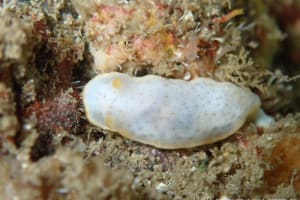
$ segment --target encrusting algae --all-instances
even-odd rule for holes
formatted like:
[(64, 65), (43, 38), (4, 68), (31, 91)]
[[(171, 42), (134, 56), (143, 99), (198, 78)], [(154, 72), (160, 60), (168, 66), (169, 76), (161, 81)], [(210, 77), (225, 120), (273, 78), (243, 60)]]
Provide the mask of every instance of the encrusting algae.
[[(226, 15), (222, 15), (218, 9), (219, 3), (213, 3), (210, 4), (212, 10), (208, 10), (205, 6), (197, 2), (171, 1), (139, 1), (126, 1), (122, 2), (114, 1), (101, 1), (101, 3), (96, 3), (96, 1), (83, 2), (79, 1), (73, 1), (75, 7), (85, 21), (85, 29), (89, 43), (89, 47), (94, 58), (94, 68), (99, 72), (109, 72), (117, 70), (128, 71), (131, 73), (135, 73), (142, 68), (146, 68), (151, 73), (169, 77), (174, 77), (183, 78), (185, 73), (191, 73), (193, 77), (204, 76), (211, 76), (218, 62), (226, 53), (234, 51), (241, 47), (241, 35), (232, 25), (226, 33), (219, 29), (223, 24), (228, 22), (233, 18), (243, 13), (242, 9), (237, 9), (230, 12)], [(203, 12), (208, 12), (206, 16), (201, 14)]]

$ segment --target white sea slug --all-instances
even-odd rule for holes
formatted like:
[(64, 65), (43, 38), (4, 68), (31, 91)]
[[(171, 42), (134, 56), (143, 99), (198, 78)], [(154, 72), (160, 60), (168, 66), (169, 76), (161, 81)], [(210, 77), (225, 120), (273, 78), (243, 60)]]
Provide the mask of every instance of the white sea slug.
[(270, 123), (270, 118), (266, 117), (260, 109), (260, 100), (258, 96), (245, 89), (230, 83), (224, 82), (219, 82), (206, 78), (198, 78), (188, 82), (183, 80), (169, 79), (153, 75), (149, 75), (142, 77), (132, 77), (121, 73), (113, 72), (98, 75), (87, 84), (83, 93), (83, 99), (88, 120), (93, 124), (104, 129), (116, 132), (127, 138), (163, 149), (170, 149), (187, 148), (211, 143), (225, 138), (232, 134), (240, 128), (249, 117), (257, 115), (264, 116), (257, 122)]

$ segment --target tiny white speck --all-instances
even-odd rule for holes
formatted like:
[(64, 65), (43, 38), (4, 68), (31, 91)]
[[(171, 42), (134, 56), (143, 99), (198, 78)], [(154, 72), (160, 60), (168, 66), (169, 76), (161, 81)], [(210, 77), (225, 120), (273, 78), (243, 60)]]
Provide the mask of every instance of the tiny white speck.
[(196, 171), (198, 169), (195, 167), (193, 167), (189, 170), (192, 172)]
[(186, 72), (184, 76), (184, 80), (188, 81), (188, 80), (192, 79), (190, 78), (192, 77), (190, 72)]
[(23, 129), (27, 131), (31, 130), (33, 128), (32, 124), (28, 123), (26, 123), (23, 125)]
[(230, 200), (230, 198), (226, 196), (222, 196), (221, 195), (220, 200)]
[(169, 190), (169, 186), (161, 182), (162, 183), (160, 183), (156, 186), (156, 190), (159, 192), (165, 192)]
[(270, 141), (273, 139), (271, 136), (267, 136), (267, 140)]
[(68, 193), (69, 191), (69, 189), (67, 188), (59, 188), (58, 190), (57, 188), (57, 193), (64, 194)]

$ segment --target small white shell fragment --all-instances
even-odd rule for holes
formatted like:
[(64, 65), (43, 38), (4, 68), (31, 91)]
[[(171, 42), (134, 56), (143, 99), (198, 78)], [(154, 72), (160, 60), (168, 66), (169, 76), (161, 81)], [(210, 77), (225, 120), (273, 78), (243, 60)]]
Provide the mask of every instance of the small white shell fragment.
[(230, 200), (230, 198), (226, 196), (222, 196), (218, 199), (223, 200)]
[(133, 140), (160, 148), (169, 149), (188, 148), (214, 142), (225, 138), (237, 131), (244, 123), (250, 117), (256, 116), (261, 104), (259, 97), (248, 90), (227, 82), (219, 82), (206, 78), (197, 78), (191, 81), (187, 81), (175, 79), (167, 79), (159, 76), (149, 75), (142, 77), (132, 77), (121, 73), (114, 72), (98, 75), (87, 84), (83, 92), (83, 99), (87, 117), (90, 122), (95, 125), (104, 129), (119, 133), (123, 136)]
[(169, 186), (161, 182), (156, 186), (156, 190), (159, 192), (167, 192), (169, 190)]

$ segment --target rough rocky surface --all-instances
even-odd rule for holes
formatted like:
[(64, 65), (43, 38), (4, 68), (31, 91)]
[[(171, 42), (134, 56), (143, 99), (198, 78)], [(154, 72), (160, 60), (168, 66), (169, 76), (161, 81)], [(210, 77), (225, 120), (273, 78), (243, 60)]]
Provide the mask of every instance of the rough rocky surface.
[[(173, 11), (169, 13), (175, 19), (183, 12), (186, 19), (190, 19), (189, 8), (194, 18), (183, 28), (184, 33), (173, 32), (179, 39), (175, 41), (186, 45), (185, 52), (193, 66), (204, 66), (204, 68), (185, 68), (184, 61), (180, 60), (176, 66), (161, 64), (160, 71), (153, 65), (141, 65), (133, 60), (127, 61), (121, 71), (138, 76), (151, 73), (171, 78), (191, 79), (200, 76), (207, 76), (214, 79), (231, 82), (250, 89), (261, 97), (265, 110), (275, 118), (276, 122), (272, 128), (263, 130), (251, 123), (247, 123), (232, 136), (220, 142), (186, 150), (162, 150), (125, 139), (118, 135), (94, 128), (86, 119), (81, 100), (81, 89), (89, 79), (95, 76), (93, 59), (89, 46), (93, 38), (86, 25), (91, 12), (98, 12), (96, 0), (89, 4), (82, 4), (78, 1), (59, 0), (55, 1), (12, 1), (2, 0), (0, 4), (0, 178), (0, 196), (6, 199), (180, 199), (244, 198), (255, 198), (298, 199), (300, 194), (300, 149), (299, 106), (296, 80), (295, 76), (300, 70), (294, 55), (298, 52), (297, 26), (290, 26), (300, 23), (298, 8), (300, 4), (297, 0), (277, 3), (271, 0), (263, 1), (237, 1), (231, 5), (230, 1), (178, 1), (173, 2), (178, 12)], [(156, 40), (168, 39), (170, 31), (175, 24), (167, 25), (169, 18), (164, 17), (162, 23), (152, 27), (161, 30), (161, 24), (166, 32), (161, 32), (153, 37), (146, 37), (141, 41), (148, 44)], [(199, 35), (201, 42), (196, 46), (190, 41), (183, 42), (181, 37), (197, 28), (208, 36)], [(111, 8), (126, 6), (126, 2), (134, 9), (146, 9), (139, 1), (109, 1)], [(168, 1), (151, 1), (154, 8), (164, 12), (168, 11)], [(122, 38), (121, 33), (129, 33), (121, 32), (114, 33), (116, 38)], [(285, 45), (292, 46), (286, 55)], [(286, 16), (291, 16), (288, 22), (284, 20)], [(160, 43), (151, 49), (156, 51)], [(162, 52), (162, 57), (167, 56), (166, 52)], [(175, 43), (162, 43), (169, 46)], [(111, 15), (109, 19), (118, 19)], [(167, 64), (174, 63), (170, 59)]]

